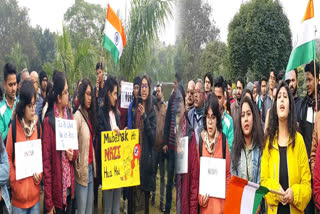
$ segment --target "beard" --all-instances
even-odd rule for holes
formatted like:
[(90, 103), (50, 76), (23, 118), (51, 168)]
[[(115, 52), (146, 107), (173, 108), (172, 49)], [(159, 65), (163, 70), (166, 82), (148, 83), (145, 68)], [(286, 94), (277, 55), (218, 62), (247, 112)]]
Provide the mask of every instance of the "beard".
[(293, 88), (291, 85), (290, 90), (291, 91), (293, 96), (295, 96), (297, 93), (297, 87)]

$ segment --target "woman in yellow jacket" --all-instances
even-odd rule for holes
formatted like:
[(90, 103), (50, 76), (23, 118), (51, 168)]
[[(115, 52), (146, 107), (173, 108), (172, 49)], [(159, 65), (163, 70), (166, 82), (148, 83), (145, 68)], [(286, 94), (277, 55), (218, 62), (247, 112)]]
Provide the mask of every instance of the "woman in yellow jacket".
[(281, 82), (278, 88), (274, 103), (270, 112), (270, 118), (265, 138), (266, 142), (261, 161), (261, 185), (266, 187), (272, 190), (276, 190), (284, 194), (281, 196), (271, 193), (266, 194), (267, 212), (269, 214), (302, 214), (311, 198), (311, 177), (306, 149), (304, 144), (303, 137), (297, 132), (296, 119), (294, 113), (294, 101), (287, 84), (285, 82)]

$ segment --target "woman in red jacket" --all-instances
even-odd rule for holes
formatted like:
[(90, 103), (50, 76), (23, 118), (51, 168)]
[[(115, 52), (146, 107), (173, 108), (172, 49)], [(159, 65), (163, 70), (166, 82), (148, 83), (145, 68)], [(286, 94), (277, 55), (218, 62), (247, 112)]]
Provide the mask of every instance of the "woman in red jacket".
[(77, 151), (70, 149), (66, 151), (56, 151), (55, 118), (69, 119), (73, 119), (69, 108), (67, 108), (68, 102), (68, 85), (64, 73), (58, 71), (53, 80), (54, 81), (52, 90), (49, 94), (48, 107), (45, 118), (43, 128), (44, 132), (43, 137), (43, 157), (44, 179), (44, 183), (45, 203), (48, 213), (71, 213), (72, 201), (74, 197), (74, 163), (77, 158)]

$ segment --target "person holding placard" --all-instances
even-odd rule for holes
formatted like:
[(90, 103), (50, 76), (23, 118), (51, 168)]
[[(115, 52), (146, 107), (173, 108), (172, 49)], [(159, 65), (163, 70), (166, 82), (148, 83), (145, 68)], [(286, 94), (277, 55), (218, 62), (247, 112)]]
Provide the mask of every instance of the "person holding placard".
[[(32, 80), (27, 79), (22, 83), (20, 93), (20, 100), (16, 109), (16, 115), (11, 123), (10, 128), (8, 133), (6, 149), (10, 166), (10, 182), (12, 197), (12, 214), (29, 213), (40, 213), (40, 184), (42, 177), (42, 173), (34, 173), (33, 176), (17, 180), (18, 171), (16, 170), (22, 167), (17, 165), (17, 161), (15, 145), (24, 142), (35, 140), (41, 137), (41, 130), (40, 123), (37, 123), (38, 119), (35, 111), (36, 103), (36, 92), (34, 88)], [(32, 155), (32, 152), (25, 151), (28, 155)], [(40, 131), (40, 136), (38, 132), (38, 131)], [(34, 163), (35, 166), (38, 163)]]
[(72, 203), (74, 196), (75, 189), (74, 168), (74, 164), (77, 158), (78, 151), (71, 148), (64, 150), (58, 150), (56, 149), (62, 145), (57, 145), (56, 137), (58, 137), (58, 131), (56, 128), (56, 119), (73, 120), (71, 110), (67, 108), (68, 102), (68, 85), (64, 72), (57, 72), (53, 79), (53, 87), (49, 94), (48, 101), (48, 110), (47, 110), (43, 126), (43, 157), (44, 179), (44, 185), (45, 203), (46, 209), (50, 214), (55, 213), (71, 213)]
[[(147, 214), (149, 213), (149, 204), (150, 192), (155, 191), (156, 186), (155, 183), (155, 179), (153, 175), (154, 171), (153, 162), (152, 152), (155, 140), (156, 134), (156, 113), (152, 102), (151, 87), (151, 80), (148, 75), (144, 75), (141, 80), (139, 95), (142, 99), (138, 99), (137, 109), (135, 115), (134, 125), (139, 131), (139, 142), (141, 147), (140, 166), (140, 184), (139, 188), (144, 192), (145, 196), (145, 208), (144, 212)], [(134, 196), (131, 200), (135, 200)]]
[[(98, 173), (99, 171), (98, 178), (101, 185), (101, 132), (106, 131), (114, 131), (118, 134), (120, 134), (120, 116), (117, 108), (118, 88), (118, 84), (114, 76), (109, 76), (106, 82), (105, 89), (106, 89), (105, 94), (104, 102), (104, 106), (100, 108), (98, 116), (99, 120), (98, 121), (98, 136), (99, 140), (98, 147), (98, 163), (99, 168)], [(104, 206), (104, 214), (120, 214), (120, 206), (121, 188), (117, 188), (119, 189), (103, 190)]]
[[(181, 214), (190, 214), (197, 213), (198, 209), (198, 203), (199, 181), (199, 171), (197, 150), (196, 143), (195, 133), (193, 129), (189, 120), (187, 112), (185, 106), (185, 93), (183, 88), (180, 83), (179, 85), (176, 97), (177, 106), (177, 114), (179, 114), (180, 121), (177, 121), (178, 124), (176, 132), (177, 142), (177, 151), (176, 157), (178, 157), (182, 154), (187, 156), (187, 171), (179, 173), (178, 174), (180, 165), (177, 163), (176, 188), (176, 213)], [(187, 138), (187, 151), (182, 151), (179, 147), (180, 142), (183, 138)]]
[[(206, 157), (211, 158), (208, 160), (215, 160), (220, 163), (220, 161), (225, 168), (218, 166), (211, 166), (203, 170), (209, 173), (203, 175), (212, 176), (209, 174), (216, 174), (216, 176), (224, 176), (215, 179), (220, 181), (220, 183), (215, 183), (216, 187), (220, 189), (219, 192), (221, 196), (221, 188), (224, 196), (230, 180), (230, 155), (229, 151), (228, 144), (226, 137), (222, 132), (222, 126), (221, 115), (219, 109), (219, 103), (217, 98), (214, 93), (209, 93), (207, 99), (205, 106), (204, 118), (203, 119), (204, 129), (201, 133), (201, 136), (199, 144), (200, 166), (202, 161), (201, 158)], [(199, 196), (200, 212), (202, 214), (210, 213), (211, 214), (218, 214), (223, 213), (224, 207), (225, 198), (223, 196), (213, 197), (208, 195), (218, 195), (217, 190), (214, 190), (209, 193), (201, 194), (201, 186), (206, 187), (203, 189), (210, 187), (207, 185), (213, 185), (213, 183), (201, 183), (202, 179), (200, 170), (200, 192)], [(205, 178), (202, 180), (206, 180)], [(216, 167), (213, 169), (211, 168)]]
[(74, 116), (74, 118), (77, 122), (78, 141), (79, 145), (78, 158), (75, 164), (75, 177), (76, 202), (78, 214), (92, 213), (93, 193), (93, 180), (96, 175), (96, 163), (93, 145), (95, 138), (96, 129), (97, 125), (96, 111), (93, 88), (88, 78), (83, 79), (78, 91), (79, 107)]
[(279, 194), (269, 193), (264, 196), (267, 204), (267, 213), (272, 214), (278, 213), (279, 214), (302, 214), (307, 206), (310, 200), (312, 192), (311, 187), (311, 176), (306, 148), (301, 134), (297, 132), (297, 126), (296, 117), (294, 114), (294, 100), (289, 88), (285, 82), (281, 82), (277, 90), (273, 105), (270, 112), (270, 118), (266, 132), (265, 139), (265, 145), (262, 156), (261, 163), (261, 185), (266, 187), (271, 190), (275, 190), (281, 192), (282, 195)]
[(11, 207), (10, 198), (7, 185), (9, 180), (9, 172), (10, 166), (8, 160), (8, 158), (5, 147), (4, 148), (4, 143), (0, 134), (0, 180), (0, 213), (11, 213)]

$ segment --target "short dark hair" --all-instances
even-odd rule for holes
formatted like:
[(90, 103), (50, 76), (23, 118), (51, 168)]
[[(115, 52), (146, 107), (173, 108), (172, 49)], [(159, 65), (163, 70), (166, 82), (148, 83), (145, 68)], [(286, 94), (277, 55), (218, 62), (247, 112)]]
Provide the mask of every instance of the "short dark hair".
[[(116, 112), (117, 102), (114, 107), (111, 106), (108, 94), (108, 92), (112, 93), (114, 90), (115, 86), (117, 87), (117, 94), (120, 91), (118, 91), (119, 87), (116, 78), (112, 76), (109, 76), (106, 81), (105, 88), (106, 86), (105, 93), (104, 103), (104, 107), (107, 113), (108, 112), (111, 110), (115, 113)], [(118, 98), (118, 94), (117, 96)]]
[[(310, 72), (314, 77), (314, 61), (311, 61), (310, 63), (306, 65), (304, 69), (306, 73), (307, 72)], [(319, 65), (317, 61), (316, 64), (316, 78), (319, 79)]]
[(12, 74), (16, 75), (16, 66), (14, 64), (8, 63), (6, 65), (5, 63), (4, 70), (4, 81), (6, 82), (8, 78), (8, 75), (14, 75)]
[(157, 84), (156, 88), (157, 86), (157, 88), (160, 87), (161, 91), (162, 92), (163, 92), (163, 88), (161, 84)]
[(64, 72), (60, 72), (56, 70), (53, 77), (53, 86), (50, 92), (49, 91), (48, 102), (48, 108), (47, 112), (49, 112), (49, 109), (53, 109), (54, 104), (57, 100), (58, 95), (62, 96), (62, 93), (64, 89), (66, 84), (67, 84), (67, 80)]
[(223, 94), (225, 91), (225, 82), (222, 76), (218, 76), (215, 80), (214, 84), (214, 88), (217, 88), (215, 87), (220, 88), (223, 90)]
[(259, 83), (261, 88), (261, 84), (264, 80), (267, 84), (268, 81), (266, 77), (264, 76), (262, 76), (260, 82)]
[(204, 77), (204, 81), (205, 83), (205, 79), (207, 76), (210, 82), (212, 88), (213, 85), (213, 78), (211, 73), (209, 72), (207, 72)]
[(21, 80), (22, 72), (21, 72), (19, 73), (18, 74), (16, 80), (17, 78), (17, 84), (19, 84)]
[[(175, 77), (179, 83), (181, 81), (181, 77), (179, 73), (177, 71), (175, 74)], [(142, 80), (142, 79), (141, 78), (141, 80)]]
[(277, 77), (277, 81), (278, 81), (282, 80), (285, 75), (285, 71), (283, 70), (281, 70), (276, 77)]
[(136, 76), (133, 81), (133, 83), (134, 87), (135, 85), (139, 85), (140, 87), (141, 78), (138, 76)]
[(242, 77), (238, 77), (236, 83), (239, 81), (242, 85), (243, 90), (245, 87), (245, 82), (243, 78)]
[(102, 62), (98, 62), (96, 65), (96, 71), (99, 69), (103, 70), (103, 63)]
[(217, 120), (216, 127), (217, 125), (217, 129), (220, 133), (222, 130), (222, 123), (221, 114), (219, 108), (219, 104), (218, 100), (216, 96), (213, 92), (210, 92), (208, 95), (207, 100), (205, 103), (205, 110), (203, 120), (203, 124), (204, 130), (208, 131), (207, 130), (206, 118), (210, 107), (213, 112), (213, 114), (216, 118)]
[[(31, 104), (32, 100), (32, 98), (34, 98), (34, 102), (36, 102), (36, 92), (33, 85), (33, 81), (29, 79), (27, 79), (22, 83), (20, 93), (20, 99), (18, 105), (17, 103), (16, 112), (17, 116), (20, 121), (24, 116), (25, 111), (25, 107), (30, 104)], [(39, 117), (38, 119), (40, 119)]]
[(273, 67), (271, 70), (270, 68), (269, 76), (270, 78), (270, 73), (271, 75), (272, 71), (277, 79), (277, 72)]
[(227, 82), (227, 86), (228, 84), (231, 88), (232, 86), (232, 81), (230, 80), (225, 81)]

